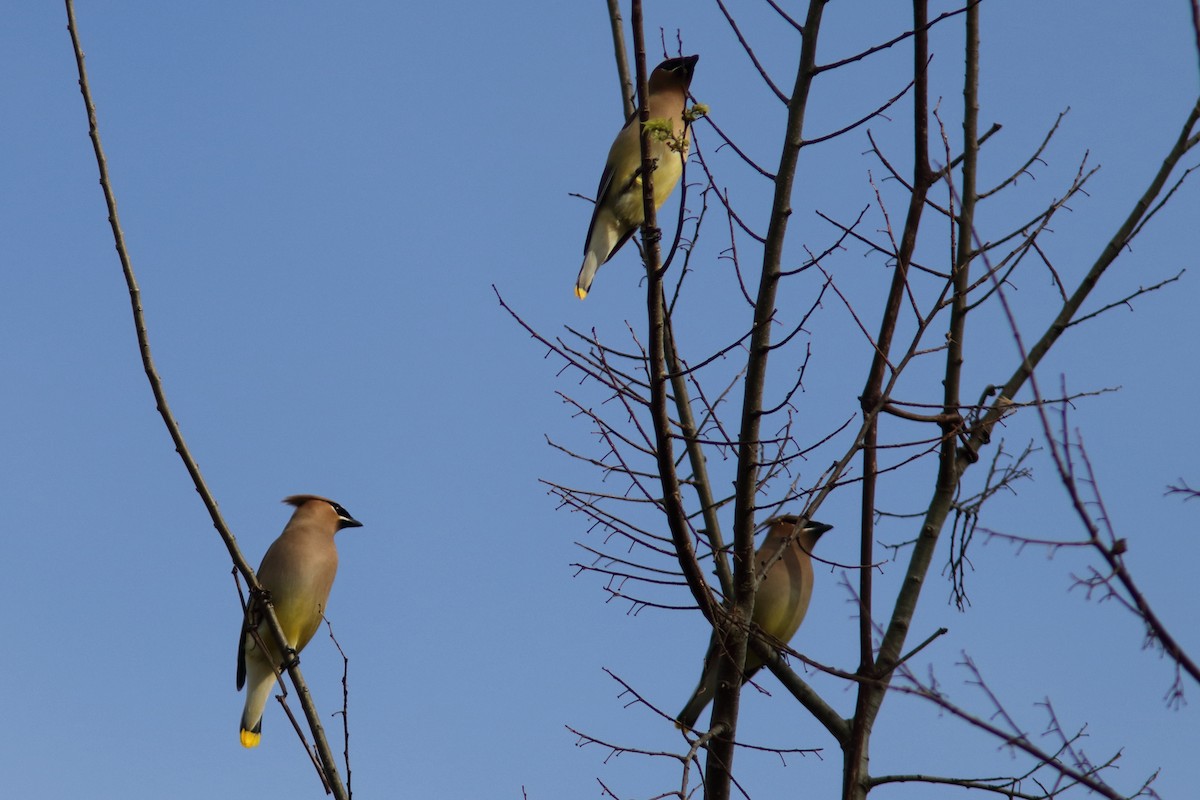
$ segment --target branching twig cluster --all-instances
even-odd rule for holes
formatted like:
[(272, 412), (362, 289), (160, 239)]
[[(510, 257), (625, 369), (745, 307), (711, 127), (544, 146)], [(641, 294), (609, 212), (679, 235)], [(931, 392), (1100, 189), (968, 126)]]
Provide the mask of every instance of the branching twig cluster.
[[(915, 648), (906, 645), (911, 623), (944, 529), (950, 530), (945, 570), (958, 608), (968, 607), (967, 579), (978, 534), (997, 536), (980, 524), (987, 501), (1030, 477), (1033, 442), (1014, 454), (997, 445), (976, 482), (966, 479), (1005, 420), (1031, 407), (1042, 416), (1106, 389), (1047, 397), (1036, 388), (1035, 369), (1065, 331), (1178, 281), (1178, 273), (1086, 312), (1081, 310), (1110, 264), (1183, 185), (1191, 170), (1176, 167), (1197, 142), (1198, 103), (1148, 189), (1087, 271), (1067, 268), (1048, 242), (1054, 221), (1084, 195), (1097, 169), (1085, 154), (1056, 197), (1033, 202), (1036, 209), (1004, 224), (990, 217), (985, 236), (978, 220), (993, 198), (1029, 189), (1067, 112), (1059, 115), (1030, 154), (1014, 163), (993, 186), (978, 185), (983, 146), (1002, 128), (998, 123), (979, 130), (980, 3), (975, 0), (930, 19), (925, 0), (913, 0), (911, 27), (856, 54), (820, 65), (817, 55), (825, 2), (812, 0), (802, 21), (769, 4), (800, 35), (793, 86), (777, 78), (731, 6), (717, 2), (733, 39), (787, 113), (776, 167), (740, 145), (717, 109), (703, 120), (721, 142), (714, 152), (696, 142), (691, 160), (703, 182), (682, 193), (674, 242), (662, 259), (654, 206), (647, 198), (642, 253), (646, 269), (646, 323), (626, 326), (620, 346), (595, 330), (548, 338), (527, 325), (501, 298), (501, 304), (582, 387), (560, 395), (571, 413), (587, 423), (594, 446), (550, 442), (557, 451), (596, 471), (592, 486), (545, 481), (563, 508), (582, 513), (601, 541), (583, 544), (577, 571), (599, 576), (609, 597), (627, 603), (628, 610), (699, 610), (713, 625), (720, 669), (710, 726), (679, 755), (685, 778), (671, 796), (688, 796), (688, 776), (702, 746), (704, 794), (712, 800), (730, 797), (737, 736), (739, 679), (747, 650), (753, 650), (824, 727), (843, 752), (843, 798), (861, 800), (877, 785), (915, 781), (955, 785), (1015, 798), (1050, 798), (1077, 786), (1120, 797), (1100, 776), (1113, 762), (1091, 763), (1077, 747), (1078, 737), (1051, 723), (1055, 748), (1039, 750), (1009, 718), (979, 726), (1035, 760), (1022, 775), (987, 778), (870, 774), (868, 755), (874, 724), (890, 689), (946, 702), (938, 692), (913, 680), (906, 662), (945, 630)], [(749, 623), (757, 577), (753, 562), (755, 528), (762, 517), (785, 511), (810, 519), (833, 492), (850, 490), (861, 496), (860, 547), (852, 593), (860, 607), (858, 664), (851, 668), (820, 664), (767, 637)], [(833, 240), (802, 247), (809, 259), (794, 267), (783, 262), (798, 174), (830, 142), (850, 136), (904, 104), (911, 108), (912, 151), (901, 156), (866, 129), (869, 155), (879, 164), (887, 188), (870, 176), (870, 201), (853, 219), (818, 210)], [(817, 316), (837, 310), (850, 320), (872, 356), (856, 415), (824, 426), (801, 405), (810, 360), (824, 358)], [(850, 123), (827, 134), (805, 137), (808, 98), (816, 80), (901, 44), (912, 47), (912, 71)], [(717, 262), (728, 262), (741, 299), (722, 309), (700, 310), (706, 318), (744, 319), (715, 350), (686, 357), (679, 309), (689, 275), (706, 267), (698, 247), (710, 202), (726, 212)], [(1146, 621), (1149, 635), (1187, 674), (1194, 667), (1149, 610), (1121, 561), (1123, 540), (1095, 525), (1086, 543), (1100, 553), (1107, 569), (1078, 578), (1085, 590), (1109, 592)], [(965, 36), (962, 118), (958, 145), (930, 88), (930, 29), (959, 24)], [(1061, 306), (1030, 348), (1024, 347), (1007, 294), (1030, 272), (1045, 275)], [(892, 273), (872, 319), (846, 279), (840, 256), (852, 242), (881, 258)], [(879, 487), (925, 459), (938, 466), (920, 512), (884, 512), (877, 498)], [(885, 612), (874, 588), (878, 521), (907, 525), (914, 533), (901, 544), (882, 542), (904, 569), (899, 591)], [(841, 715), (784, 662), (782, 652), (853, 685), (854, 713)], [(996, 342), (1016, 340), (1020, 352), (1007, 380), (980, 388), (966, 385), (963, 366), (981, 355), (993, 365)], [(745, 174), (772, 194), (771, 210), (758, 222), (738, 210), (726, 170)], [(640, 1), (631, 1), (637, 97), (646, 97)], [(776, 300), (785, 280), (812, 291), (802, 310)], [(982, 309), (998, 309), (1010, 328), (984, 331)], [(768, 363), (796, 369), (787, 381), (768, 380)], [(808, 460), (830, 451), (834, 456), (813, 475)], [(1073, 465), (1052, 448), (1067, 483)], [(947, 704), (944, 709), (974, 726), (974, 717)], [(626, 684), (636, 702), (669, 719)], [(685, 268), (665, 267), (682, 247)], [(646, 163), (643, 190), (649, 199), (652, 165)], [(1199, 494), (1182, 482), (1172, 490), (1189, 497)], [(702, 211), (689, 216), (688, 205), (698, 196)]]

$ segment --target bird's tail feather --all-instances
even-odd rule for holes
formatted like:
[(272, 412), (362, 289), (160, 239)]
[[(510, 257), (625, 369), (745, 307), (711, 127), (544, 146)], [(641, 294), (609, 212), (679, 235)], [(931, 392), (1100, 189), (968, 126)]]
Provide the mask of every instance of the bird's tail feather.
[(632, 229), (623, 235), (619, 225), (609, 209), (601, 208), (596, 212), (585, 246), (585, 257), (577, 281), (575, 292), (577, 297), (583, 299), (587, 296), (596, 272), (624, 243), (632, 233)]
[(714, 697), (717, 686), (717, 663), (711, 642), (710, 648), (705, 658), (703, 672), (699, 683), (682, 710), (677, 716), (676, 726), (682, 729), (690, 729), (695, 727), (700, 715)]
[(594, 251), (589, 251), (586, 256), (578, 276), (575, 291), (576, 296), (581, 300), (586, 298), (595, 275), (598, 270), (600, 263), (596, 256)]
[(274, 674), (270, 672), (260, 674), (259, 664), (250, 663), (249, 668), (249, 676), (246, 699), (240, 726), (240, 740), (243, 747), (252, 748), (257, 746), (261, 738), (262, 719), (265, 707), (275, 682)]

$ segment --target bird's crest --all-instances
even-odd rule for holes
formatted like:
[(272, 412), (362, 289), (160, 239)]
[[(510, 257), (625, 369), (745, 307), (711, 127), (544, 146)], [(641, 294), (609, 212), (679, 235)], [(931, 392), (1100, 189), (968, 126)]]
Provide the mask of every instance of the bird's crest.
[(299, 494), (284, 498), (283, 503), (291, 505), (298, 508), (307, 502), (316, 500), (325, 502), (334, 505), (334, 502), (325, 497), (308, 494)]

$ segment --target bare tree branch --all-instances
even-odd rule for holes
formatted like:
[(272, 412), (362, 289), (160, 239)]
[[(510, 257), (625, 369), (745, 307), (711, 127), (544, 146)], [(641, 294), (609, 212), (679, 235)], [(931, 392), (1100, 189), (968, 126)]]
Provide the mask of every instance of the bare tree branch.
[(607, 0), (614, 52), (624, 117), (628, 119), (635, 111), (635, 94), (632, 80), (630, 76), (628, 57), (626, 52), (623, 25), (620, 11), (619, 0)]
[[(89, 133), (93, 146), (116, 248), (129, 292), (133, 319), (143, 366), (159, 412), (178, 453), (236, 568), (247, 582), (251, 596), (257, 600), (264, 611), (263, 616), (280, 653), (291, 653), (292, 649), (281, 627), (269, 596), (258, 581), (253, 570), (242, 554), (233, 535), (220, 514), (218, 506), (185, 442), (180, 428), (167, 402), (164, 389), (152, 356), (139, 288), (125, 241), (98, 127), (97, 116), (88, 81), (83, 51), (74, 14), (73, 0), (65, 0), (69, 31), (73, 46), (81, 90), (89, 125)], [(321, 760), (320, 770), (327, 789), (339, 800), (349, 800), (342, 781), (310, 693), (299, 669), (299, 660), (294, 654), (285, 667), (298, 695)]]

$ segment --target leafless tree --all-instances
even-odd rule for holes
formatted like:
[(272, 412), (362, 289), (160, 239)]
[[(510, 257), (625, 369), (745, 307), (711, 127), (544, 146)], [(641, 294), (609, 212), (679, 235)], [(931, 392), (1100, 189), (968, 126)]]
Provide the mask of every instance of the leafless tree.
[[(842, 754), (842, 797), (860, 800), (878, 786), (906, 782), (953, 785), (1010, 798), (1050, 798), (1073, 790), (1111, 798), (1156, 796), (1147, 775), (1120, 789), (1110, 783), (1112, 760), (1094, 763), (1078, 748), (1078, 735), (1045, 706), (1052, 744), (1027, 735), (967, 654), (959, 662), (986, 697), (983, 711), (963, 709), (909, 667), (910, 658), (945, 631), (915, 632), (912, 623), (934, 564), (944, 558), (956, 600), (966, 603), (965, 566), (977, 535), (1006, 536), (1027, 546), (1093, 548), (1101, 566), (1077, 580), (1090, 591), (1110, 594), (1145, 623), (1148, 636), (1176, 666), (1176, 692), (1200, 678), (1195, 662), (1156, 615), (1121, 558), (1126, 543), (1106, 525), (1085, 453), (1066, 425), (1067, 408), (1082, 394), (1046, 394), (1037, 382), (1038, 366), (1072, 327), (1179, 279), (1170, 274), (1089, 314), (1080, 312), (1107, 271), (1183, 184), (1189, 172), (1180, 162), (1200, 141), (1200, 101), (1181, 111), (1178, 135), (1128, 213), (1083, 269), (1061, 268), (1044, 239), (1057, 215), (1084, 192), (1096, 169), (1085, 156), (1055, 196), (1023, 201), (1028, 212), (1004, 229), (979, 223), (978, 210), (1036, 169), (1059, 125), (1056, 120), (1039, 147), (994, 186), (979, 185), (979, 166), (997, 126), (980, 131), (980, 0), (930, 18), (927, 0), (914, 0), (908, 29), (844, 59), (822, 58), (824, 0), (811, 0), (802, 19), (769, 0), (778, 24), (796, 32), (790, 85), (763, 66), (781, 57), (763, 58), (731, 7), (715, 1), (742, 51), (769, 90), (787, 112), (769, 165), (724, 132), (719, 109), (697, 121), (673, 239), (663, 246), (654, 207), (648, 200), (640, 244), (645, 270), (646, 313), (620, 340), (570, 328), (556, 337), (534, 330), (511, 308), (512, 317), (564, 364), (564, 377), (580, 384), (560, 397), (593, 434), (591, 445), (551, 441), (554, 449), (595, 469), (597, 481), (583, 486), (546, 481), (564, 508), (583, 514), (604, 536), (579, 567), (600, 577), (607, 591), (639, 608), (700, 612), (713, 625), (721, 643), (720, 681), (710, 724), (680, 752), (645, 754), (679, 760), (682, 780), (659, 796), (693, 797), (699, 769), (706, 799), (724, 800), (736, 791), (739, 703), (746, 652), (751, 648), (825, 730)], [(782, 508), (811, 519), (834, 492), (854, 492), (860, 509), (858, 558), (846, 587), (859, 604), (856, 663), (824, 666), (766, 638), (750, 623), (757, 579), (753, 565), (756, 525)], [(1001, 777), (872, 774), (869, 757), (876, 722), (891, 694), (917, 696), (997, 740), (1026, 765)], [(984, 502), (1026, 478), (1031, 446), (1010, 453), (995, 434), (1007, 417), (1036, 413), (1064, 484), (1090, 535), (1077, 542), (1040, 541), (979, 528)], [(800, 399), (811, 360), (835, 358), (815, 322), (830, 305), (846, 311), (869, 348), (858, 406), (833, 421), (809, 419)], [(800, 177), (830, 142), (864, 139), (880, 179), (868, 180), (860, 214), (818, 211), (822, 225), (791, 226), (798, 192), (819, 190)], [(912, 54), (908, 75), (880, 74), (876, 97), (833, 132), (814, 133), (808, 112), (811, 87), (897, 47)], [(640, 1), (631, 2), (633, 69), (628, 70), (617, 3), (610, 2), (622, 98), (633, 85), (644, 110), (648, 57)], [(1057, 308), (1049, 321), (1030, 326), (1010, 288), (1029, 271), (1049, 277)], [(964, 70), (956, 86), (931, 86), (931, 31), (958, 30)], [(781, 652), (848, 682), (855, 700), (850, 714), (839, 711), (786, 663)], [(722, 308), (697, 308), (688, 294), (693, 274), (711, 275), (720, 263), (738, 289)], [(850, 247), (886, 262), (891, 278), (871, 289), (845, 285)], [(912, 111), (905, 128), (912, 152), (897, 152), (874, 136), (871, 122), (903, 105)], [(900, 518), (880, 505), (881, 490), (901, 480), (924, 510)], [(893, 597), (876, 592), (875, 565), (890, 557), (905, 573)], [(987, 353), (996, 382), (978, 386), (964, 378), (964, 366)], [(961, 92), (961, 120), (946, 121), (936, 98)], [(880, 520), (907, 527), (908, 535), (881, 549)], [(998, 367), (990, 343), (1015, 341), (1020, 356)], [(770, 203), (746, 203), (752, 180), (766, 185)], [(812, 453), (835, 454), (815, 476), (809, 466)], [(622, 684), (641, 704), (659, 711), (631, 685)], [(580, 735), (621, 752), (637, 749)], [(664, 56), (686, 50), (663, 40)], [(689, 347), (688, 333), (706, 344)]]

